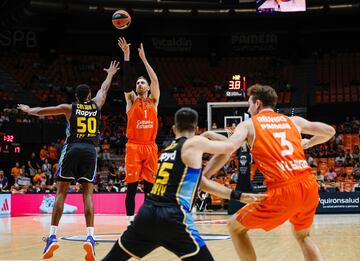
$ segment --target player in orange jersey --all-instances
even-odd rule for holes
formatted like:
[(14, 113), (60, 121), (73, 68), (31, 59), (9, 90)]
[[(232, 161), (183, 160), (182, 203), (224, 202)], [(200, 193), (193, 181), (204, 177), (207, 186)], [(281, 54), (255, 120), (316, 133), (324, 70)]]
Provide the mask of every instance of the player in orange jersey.
[[(326, 124), (318, 122), (310, 122), (303, 118), (295, 116), (291, 118), (273, 111), (277, 101), (277, 94), (273, 88), (256, 84), (248, 89), (249, 101), (249, 112), (252, 118), (241, 123), (236, 127), (233, 135), (229, 138), (238, 149), (245, 141), (251, 148), (251, 152), (257, 167), (263, 174), (268, 187), (267, 196), (259, 205), (248, 204), (237, 212), (228, 222), (228, 227), (236, 250), (241, 260), (256, 260), (256, 254), (247, 233), (249, 229), (262, 229), (270, 231), (288, 220), (292, 223), (295, 236), (300, 245), (306, 260), (322, 260), (319, 249), (310, 237), (310, 230), (319, 200), (318, 189), (315, 177), (311, 174), (309, 166), (305, 159), (304, 150), (318, 144), (328, 141), (335, 133), (334, 128)], [(204, 175), (209, 177), (225, 163), (229, 155), (217, 155), (210, 160), (204, 171)], [(313, 135), (311, 139), (301, 139), (301, 133)]]
[[(150, 191), (155, 180), (155, 173), (157, 165), (158, 153), (158, 149), (155, 140), (158, 129), (157, 108), (159, 103), (160, 91), (158, 79), (156, 74), (148, 62), (146, 58), (142, 42), (138, 49), (139, 57), (143, 62), (151, 81), (150, 85), (145, 77), (139, 76), (136, 82), (136, 93), (132, 89), (132, 84), (129, 78), (130, 43), (126, 42), (125, 38), (118, 38), (118, 44), (124, 54), (123, 81), (123, 85), (126, 102), (126, 112), (128, 117), (126, 135), (129, 141), (126, 145), (125, 166), (127, 188), (126, 201), (126, 212), (130, 223), (134, 220), (135, 200), (135, 196), (139, 180), (143, 178), (144, 184), (144, 188), (145, 198)], [(151, 94), (149, 97), (149, 90)]]

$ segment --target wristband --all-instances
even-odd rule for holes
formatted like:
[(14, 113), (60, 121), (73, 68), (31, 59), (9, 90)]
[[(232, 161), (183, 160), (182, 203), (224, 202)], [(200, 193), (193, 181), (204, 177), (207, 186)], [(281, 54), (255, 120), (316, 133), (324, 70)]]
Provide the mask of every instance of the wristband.
[(232, 190), (231, 192), (230, 199), (236, 200), (240, 200), (242, 193), (242, 192), (236, 190)]

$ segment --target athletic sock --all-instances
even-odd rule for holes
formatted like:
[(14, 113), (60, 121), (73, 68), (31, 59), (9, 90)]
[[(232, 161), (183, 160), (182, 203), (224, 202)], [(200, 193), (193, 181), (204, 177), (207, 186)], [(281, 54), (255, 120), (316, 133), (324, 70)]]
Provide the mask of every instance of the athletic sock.
[(50, 226), (49, 237), (52, 235), (56, 235), (57, 234), (57, 230), (58, 226), (54, 226), (52, 225)]

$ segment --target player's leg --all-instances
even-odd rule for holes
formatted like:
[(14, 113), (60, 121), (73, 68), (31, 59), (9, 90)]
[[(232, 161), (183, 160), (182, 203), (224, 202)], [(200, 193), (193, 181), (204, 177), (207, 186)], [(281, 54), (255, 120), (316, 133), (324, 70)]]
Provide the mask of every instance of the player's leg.
[(58, 169), (56, 173), (57, 191), (53, 208), (52, 215), (50, 231), (43, 254), (44, 259), (50, 258), (53, 256), (53, 252), (58, 248), (56, 234), (58, 225), (64, 209), (64, 202), (67, 195), (67, 191), (71, 181), (75, 179), (74, 175), (76, 167), (77, 167), (78, 155), (74, 149), (73, 144), (65, 144), (62, 150), (61, 156), (60, 156)]
[(256, 260), (256, 256), (255, 251), (249, 237), (247, 233), (248, 229), (240, 224), (237, 220), (235, 215), (228, 221), (227, 225), (235, 248), (238, 255), (242, 261), (247, 261)]
[(43, 253), (43, 259), (47, 259), (52, 257), (55, 250), (57, 250), (59, 247), (56, 236), (57, 230), (58, 225), (62, 215), (64, 206), (64, 202), (66, 198), (67, 194), (67, 192), (70, 182), (58, 181), (57, 184), (57, 192), (53, 209), (51, 221), (51, 225), (49, 233), (49, 236), (46, 241), (46, 245), (44, 250)]
[(67, 195), (67, 191), (70, 184), (70, 182), (64, 181), (58, 181), (56, 185), (57, 189), (57, 191), (54, 205), (52, 215), (51, 222), (51, 226), (58, 226), (60, 220), (63, 212), (64, 204)]
[(104, 257), (103, 261), (121, 261), (128, 260), (133, 257), (136, 259), (140, 259), (145, 256), (152, 251), (157, 247), (156, 243), (148, 241), (138, 238), (138, 234), (133, 233), (134, 230), (129, 230), (130, 227), (134, 228), (131, 224), (123, 234), (120, 239), (116, 241), (109, 253)]
[(182, 209), (178, 207), (170, 207), (166, 208), (165, 207), (157, 209), (159, 220), (161, 217), (161, 222), (163, 229), (167, 232), (161, 234), (162, 236), (160, 242), (163, 247), (177, 255), (180, 259), (185, 260), (199, 261), (204, 260), (214, 260), (211, 254), (206, 245), (195, 226), (193, 218), (191, 213)]
[(82, 189), (84, 208), (84, 214), (86, 221), (86, 225), (88, 229), (88, 235), (94, 236), (93, 230), (94, 226), (94, 217), (93, 198), (94, 184), (96, 181), (96, 177), (97, 161), (96, 163), (97, 156), (95, 147), (93, 145), (84, 143), (86, 144), (78, 144), (78, 150), (79, 158), (77, 167), (76, 172), (76, 180), (82, 184)]
[(265, 231), (269, 231), (282, 224), (288, 219), (290, 214), (287, 211), (289, 202), (285, 201), (282, 193), (282, 189), (280, 189), (275, 194), (273, 190), (268, 190), (267, 193), (268, 197), (259, 204), (248, 204), (237, 211), (228, 222), (228, 228), (231, 235), (234, 246), (241, 260), (256, 260), (256, 254), (247, 232), (251, 229), (264, 229)]
[(118, 241), (116, 241), (109, 253), (101, 260), (104, 261), (124, 261), (130, 259), (132, 256), (125, 251), (125, 250), (121, 248)]
[(204, 261), (202, 260), (210, 261), (214, 260), (214, 259), (212, 255), (206, 245), (202, 247), (201, 247), (199, 251), (196, 255), (187, 258), (183, 258), (182, 260), (191, 261)]
[[(94, 184), (89, 182), (82, 182), (83, 201), (84, 203), (84, 213), (86, 221), (86, 224), (87, 228), (92, 227), (93, 229), (94, 225), (94, 215), (93, 198)], [(93, 232), (91, 235), (93, 236)]]
[(294, 235), (302, 250), (305, 260), (317, 261), (322, 260), (321, 254), (319, 249), (316, 244), (310, 236), (310, 231), (316, 211), (319, 202), (318, 187), (315, 178), (311, 175), (306, 179), (301, 182), (297, 187), (299, 191), (298, 194), (302, 196), (298, 203), (300, 210), (291, 217), (290, 221), (293, 225), (293, 229)]
[(85, 260), (90, 261), (95, 261), (95, 250), (94, 227), (94, 213), (93, 200), (94, 182), (96, 182), (96, 160), (97, 156), (95, 147), (90, 144), (85, 143), (78, 145), (78, 149), (79, 159), (77, 167), (76, 175), (77, 181), (82, 183), (82, 189), (84, 208), (84, 217), (85, 215), (87, 233), (86, 242), (82, 245), (86, 253)]
[(135, 198), (138, 185), (138, 182), (134, 182), (132, 183), (127, 183), (127, 187), (125, 203), (126, 207), (126, 212), (129, 222), (131, 222), (134, 220), (135, 206)]
[(73, 144), (67, 144), (63, 147), (59, 162), (58, 169), (56, 173), (57, 190), (54, 207), (53, 208), (51, 224), (53, 226), (58, 226), (61, 216), (63, 212), (64, 204), (65, 199), (67, 195), (67, 191), (70, 184), (75, 178), (75, 171), (78, 159)]
[(134, 220), (135, 206), (135, 198), (139, 179), (142, 168), (142, 162), (139, 150), (141, 149), (141, 145), (126, 143), (125, 168), (125, 173), (126, 175), (125, 180), (127, 184), (126, 198), (125, 200), (126, 212), (129, 222), (131, 222)]
[(94, 228), (94, 215), (93, 200), (92, 195), (93, 197), (94, 184), (89, 182), (82, 182), (83, 197), (84, 207), (84, 213), (86, 221), (87, 232), (87, 236), (86, 241), (83, 245), (83, 247), (86, 253), (85, 260), (90, 261), (96, 260), (95, 259), (95, 249)]
[(302, 250), (304, 257), (306, 261), (319, 261), (323, 260), (319, 249), (316, 244), (312, 239), (310, 236), (310, 229), (312, 228), (308, 228), (297, 231), (296, 232), (295, 228), (293, 229), (294, 235)]
[(128, 226), (126, 230), (122, 234), (105, 258), (102, 260), (107, 261), (127, 260), (132, 257), (139, 259), (143, 257), (160, 245), (157, 243), (160, 232), (157, 230), (158, 218), (157, 214), (154, 207), (145, 203), (140, 209), (138, 214), (132, 224)]

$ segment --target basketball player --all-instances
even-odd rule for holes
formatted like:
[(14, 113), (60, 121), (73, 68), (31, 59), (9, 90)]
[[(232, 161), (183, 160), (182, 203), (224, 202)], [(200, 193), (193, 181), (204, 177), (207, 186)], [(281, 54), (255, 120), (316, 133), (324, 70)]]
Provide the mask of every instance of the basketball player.
[[(158, 247), (162, 246), (177, 255), (180, 259), (189, 260), (214, 260), (196, 228), (190, 211), (193, 204), (199, 182), (201, 180), (200, 190), (211, 193), (223, 198), (240, 200), (247, 203), (251, 202), (258, 203), (263, 199), (264, 195), (256, 195), (232, 190), (215, 182), (202, 177), (201, 173), (202, 157), (203, 153), (231, 153), (234, 149), (234, 145), (221, 135), (209, 131), (202, 136), (195, 136), (198, 118), (198, 113), (190, 108), (182, 108), (175, 113), (175, 138), (159, 157), (156, 180), (150, 193), (133, 222), (114, 245), (109, 254), (103, 259), (104, 261), (127, 260), (132, 257), (140, 259)], [(206, 137), (212, 138), (217, 140), (210, 140)]]
[(84, 211), (87, 229), (87, 239), (83, 246), (86, 252), (85, 260), (95, 260), (94, 241), (94, 214), (92, 197), (96, 175), (96, 161), (97, 157), (95, 148), (98, 143), (99, 135), (100, 111), (105, 102), (108, 90), (109, 90), (113, 76), (119, 69), (119, 62), (112, 61), (109, 68), (105, 69), (107, 76), (96, 95), (92, 100), (89, 86), (84, 84), (77, 86), (76, 91), (76, 97), (77, 101), (70, 104), (63, 104), (52, 107), (39, 107), (31, 108), (27, 105), (19, 104), (17, 108), (24, 112), (36, 116), (65, 115), (67, 122), (67, 127), (66, 131), (67, 135), (66, 141), (62, 151), (56, 176), (57, 182), (57, 192), (52, 215), (50, 231), (43, 254), (43, 259), (47, 259), (52, 257), (55, 250), (59, 248), (56, 236), (57, 229), (63, 210), (68, 188), (71, 182), (75, 180), (81, 183), (82, 187), (84, 204)]
[[(159, 103), (160, 93), (158, 78), (156, 74), (148, 62), (145, 55), (142, 43), (138, 49), (139, 56), (144, 64), (151, 82), (150, 85), (144, 76), (139, 76), (136, 82), (136, 93), (132, 89), (132, 83), (129, 77), (130, 43), (126, 42), (125, 38), (118, 38), (118, 44), (124, 53), (123, 80), (123, 85), (126, 102), (127, 124), (126, 134), (128, 141), (126, 145), (125, 166), (127, 188), (126, 195), (126, 211), (129, 223), (134, 220), (135, 202), (135, 196), (139, 180), (143, 179), (144, 185), (144, 190), (145, 198), (150, 191), (154, 182), (154, 178), (157, 164), (158, 154), (158, 149), (155, 140), (158, 129), (157, 108)], [(149, 97), (149, 90), (151, 94)]]
[[(336, 134), (334, 128), (326, 124), (318, 122), (310, 122), (303, 118), (295, 116), (291, 118), (273, 111), (277, 101), (277, 94), (273, 88), (256, 84), (248, 89), (249, 101), (249, 112), (252, 118), (243, 122), (238, 125), (229, 140), (238, 148), (245, 142), (251, 147), (251, 152), (257, 167), (264, 176), (268, 188), (267, 192), (267, 198), (258, 205), (248, 204), (237, 212), (227, 224), (236, 250), (241, 260), (256, 260), (256, 255), (247, 233), (251, 229), (262, 229), (270, 231), (288, 220), (292, 223), (295, 237), (300, 245), (306, 260), (322, 260), (320, 251), (310, 236), (310, 230), (319, 200), (318, 189), (315, 177), (310, 172), (310, 168), (305, 159), (303, 150), (327, 141)], [(210, 160), (204, 171), (204, 175), (209, 177), (227, 161), (227, 157), (217, 155)], [(311, 139), (301, 139), (300, 133), (313, 135)]]

